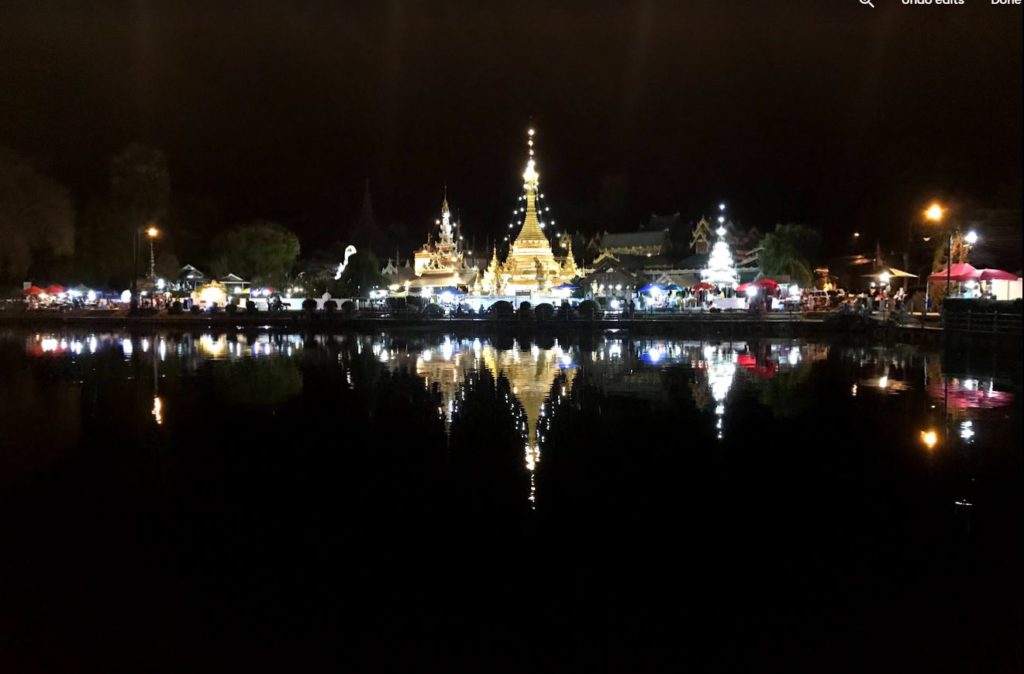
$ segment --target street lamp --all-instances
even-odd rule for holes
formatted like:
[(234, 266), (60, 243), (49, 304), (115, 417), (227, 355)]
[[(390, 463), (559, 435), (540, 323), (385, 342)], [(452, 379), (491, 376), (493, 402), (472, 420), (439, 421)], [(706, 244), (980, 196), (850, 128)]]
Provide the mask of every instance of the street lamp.
[[(952, 255), (952, 246), (954, 237), (959, 231), (954, 227), (950, 227), (947, 239), (947, 263), (946, 286), (946, 298), (949, 297), (951, 283)], [(924, 212), (925, 217), (928, 221), (936, 223), (941, 223), (945, 217), (947, 209), (943, 208), (939, 203), (933, 202)], [(976, 244), (979, 238), (978, 234), (972, 230), (963, 235), (963, 242), (970, 246)]]
[[(946, 210), (938, 202), (934, 202), (923, 212), (926, 220), (937, 224), (942, 222), (945, 216)], [(949, 298), (951, 283), (952, 253), (953, 229), (951, 228), (948, 235), (947, 244), (947, 263), (946, 286), (945, 299)]]
[(144, 232), (149, 241), (150, 249), (150, 276), (154, 275), (155, 262), (153, 248), (153, 241), (160, 233), (157, 227), (151, 225), (138, 228), (134, 230), (133, 260), (131, 286), (131, 300), (133, 308), (138, 305), (137, 289), (139, 236)]

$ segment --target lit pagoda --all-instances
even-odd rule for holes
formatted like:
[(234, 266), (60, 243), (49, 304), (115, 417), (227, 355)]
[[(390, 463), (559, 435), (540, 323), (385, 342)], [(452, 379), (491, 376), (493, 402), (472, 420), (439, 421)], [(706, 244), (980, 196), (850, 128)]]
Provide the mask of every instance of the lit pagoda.
[[(576, 274), (576, 266), (574, 261), (562, 264), (555, 258), (549, 241), (544, 231), (544, 224), (539, 220), (537, 203), (539, 183), (539, 175), (534, 157), (534, 129), (529, 129), (528, 134), (528, 161), (523, 175), (525, 208), (521, 209), (525, 214), (521, 227), (501, 268), (500, 276), (504, 283), (504, 295), (524, 292), (548, 294), (555, 286), (571, 281)], [(572, 254), (571, 247), (568, 255), (571, 260)]]

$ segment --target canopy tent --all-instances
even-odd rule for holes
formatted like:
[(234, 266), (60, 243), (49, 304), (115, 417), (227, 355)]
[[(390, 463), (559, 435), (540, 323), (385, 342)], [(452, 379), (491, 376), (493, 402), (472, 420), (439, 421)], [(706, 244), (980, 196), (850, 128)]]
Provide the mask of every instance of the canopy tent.
[(559, 285), (554, 287), (555, 290), (577, 290), (579, 287), (570, 283), (563, 283)]
[(737, 286), (735, 290), (736, 293), (739, 294), (745, 293), (749, 288), (754, 287), (753, 282), (746, 282)]
[(693, 286), (691, 290), (697, 291), (708, 290), (712, 290), (716, 287), (714, 285), (703, 281), (702, 281)]
[(762, 278), (753, 282), (755, 286), (762, 288), (768, 288), (773, 290), (779, 288), (779, 283), (773, 279), (769, 278)]
[(940, 270), (929, 275), (928, 282), (942, 282), (948, 279), (952, 281), (961, 282), (971, 280), (977, 280), (979, 271), (968, 263), (955, 263), (950, 268)]
[(650, 283), (641, 287), (638, 292), (645, 293), (650, 293), (654, 291), (662, 292), (666, 289), (664, 287), (654, 283)]
[(436, 294), (441, 295), (448, 294), (452, 296), (462, 296), (466, 293), (456, 287), (452, 286), (449, 287), (445, 287), (439, 288), (434, 291)]
[(41, 294), (46, 291), (41, 288), (37, 286), (33, 285), (23, 291), (28, 295), (37, 295)]
[(918, 278), (918, 276), (894, 267), (889, 267), (878, 272), (862, 275), (865, 277), (880, 278), (886, 275), (890, 278)]
[(1016, 274), (1002, 270), (985, 268), (985, 269), (978, 270), (977, 280), (986, 281), (992, 281), (996, 280), (1007, 281), (1015, 281), (1020, 277)]
[(665, 290), (671, 292), (677, 292), (683, 290), (683, 288), (677, 284), (673, 283), (665, 286)]
[(46, 294), (55, 295), (60, 294), (65, 292), (65, 288), (58, 284), (52, 284), (45, 289)]

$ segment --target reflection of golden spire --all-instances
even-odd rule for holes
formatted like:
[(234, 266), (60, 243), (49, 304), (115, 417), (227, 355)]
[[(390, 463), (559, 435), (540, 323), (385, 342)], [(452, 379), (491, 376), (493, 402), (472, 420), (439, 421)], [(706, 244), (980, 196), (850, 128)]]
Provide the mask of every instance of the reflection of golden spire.
[(557, 345), (550, 349), (541, 349), (534, 345), (529, 352), (522, 352), (516, 343), (512, 349), (499, 351), (489, 344), (474, 343), (471, 350), (467, 342), (454, 342), (447, 337), (439, 349), (428, 348), (415, 356), (415, 371), (429, 389), (437, 383), (442, 399), (438, 411), (445, 424), (446, 432), (450, 429), (453, 414), (457, 413), (467, 375), (487, 369), (496, 382), (503, 375), (508, 382), (512, 399), (521, 406), (526, 428), (519, 428), (525, 434), (525, 452), (524, 461), (531, 478), (531, 501), (535, 500), (533, 476), (541, 455), (538, 428), (542, 419), (547, 413), (547, 407), (555, 382), (564, 374), (561, 395), (571, 390), (575, 374), (571, 354)]

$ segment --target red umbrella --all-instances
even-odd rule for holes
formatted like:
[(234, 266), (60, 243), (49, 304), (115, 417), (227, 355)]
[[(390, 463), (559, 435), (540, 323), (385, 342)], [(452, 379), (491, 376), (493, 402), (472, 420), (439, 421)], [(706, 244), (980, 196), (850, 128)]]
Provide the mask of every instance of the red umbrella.
[(33, 285), (28, 288), (24, 290), (24, 293), (30, 295), (37, 295), (42, 293), (45, 291), (40, 287)]
[[(948, 272), (950, 281), (961, 282), (971, 280), (977, 280), (979, 271), (971, 265), (967, 263), (957, 263), (952, 265)], [(943, 269), (931, 274), (928, 278), (929, 282), (941, 282), (947, 280), (947, 269)]]
[(52, 284), (45, 289), (46, 294), (56, 295), (65, 292), (65, 288), (57, 284)]
[(709, 283), (702, 281), (693, 286), (692, 290), (696, 291), (707, 290), (711, 290), (715, 288), (715, 286)]
[(753, 283), (747, 282), (743, 283), (736, 287), (735, 291), (738, 293), (744, 293)]
[(764, 288), (769, 288), (773, 290), (777, 289), (779, 285), (774, 279), (768, 278), (763, 278), (753, 282), (756, 286)]
[(1013, 281), (1019, 278), (1016, 274), (998, 269), (981, 269), (978, 273), (978, 280), (986, 281), (1001, 280)]

